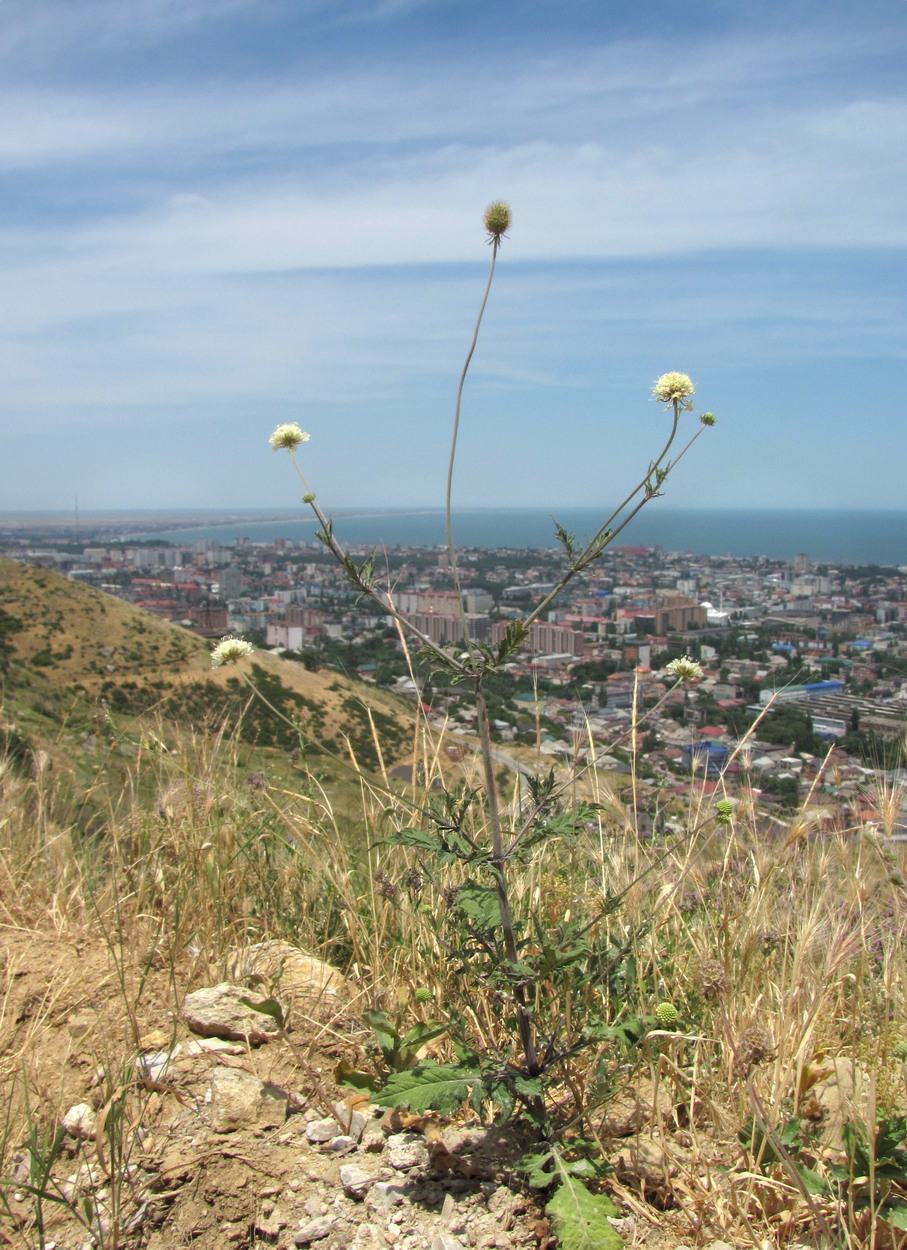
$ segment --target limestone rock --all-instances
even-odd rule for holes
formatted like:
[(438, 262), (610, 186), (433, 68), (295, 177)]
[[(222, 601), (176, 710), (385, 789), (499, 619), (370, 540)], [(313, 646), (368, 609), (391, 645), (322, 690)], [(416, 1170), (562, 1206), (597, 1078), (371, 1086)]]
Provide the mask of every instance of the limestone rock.
[(245, 1041), (252, 1045), (261, 1044), (279, 1033), (278, 1023), (270, 1016), (247, 1006), (244, 1000), (257, 1001), (261, 996), (242, 986), (224, 982), (189, 994), (184, 1001), (181, 1014), (184, 1021), (193, 1032), (203, 1036)]
[(211, 1124), (216, 1132), (225, 1133), (241, 1128), (254, 1127), (263, 1128), (280, 1126), (285, 1122), (288, 1106), (287, 1094), (277, 1087), (266, 1083), (248, 1073), (233, 1068), (219, 1067), (212, 1072), (210, 1110)]
[(403, 1171), (418, 1167), (428, 1166), (429, 1156), (424, 1140), (420, 1135), (412, 1133), (402, 1133), (393, 1135), (387, 1139), (385, 1151), (385, 1158), (390, 1167)]
[(296, 1233), (293, 1240), (294, 1245), (300, 1247), (310, 1245), (329, 1236), (334, 1226), (334, 1219), (329, 1216), (321, 1216), (310, 1220), (301, 1226)]
[(341, 1184), (347, 1196), (356, 1200), (361, 1200), (374, 1182), (376, 1178), (354, 1164), (341, 1166), (339, 1173)]
[(95, 1110), (88, 1103), (81, 1103), (72, 1107), (63, 1118), (62, 1125), (68, 1135), (75, 1138), (87, 1139), (93, 1136), (96, 1118)]
[(309, 1142), (315, 1144), (323, 1144), (340, 1134), (340, 1125), (333, 1119), (318, 1119), (308, 1123), (306, 1127), (306, 1137)]
[(279, 996), (290, 1011), (297, 1010), (307, 1015), (334, 1014), (356, 997), (358, 991), (354, 985), (331, 965), (308, 954), (284, 940), (271, 940), (232, 952), (229, 962), (231, 972), (237, 980), (244, 980)]
[(334, 1104), (333, 1109), (336, 1118), (344, 1133), (354, 1138), (357, 1142), (361, 1140), (365, 1130), (371, 1121), (370, 1117), (359, 1110), (349, 1106), (341, 1101)]
[(812, 1087), (811, 1094), (823, 1114), (821, 1131), (826, 1143), (840, 1150), (843, 1146), (841, 1131), (846, 1120), (864, 1119), (870, 1084), (868, 1075), (862, 1065), (851, 1059), (839, 1057), (833, 1061), (833, 1071), (823, 1080)]

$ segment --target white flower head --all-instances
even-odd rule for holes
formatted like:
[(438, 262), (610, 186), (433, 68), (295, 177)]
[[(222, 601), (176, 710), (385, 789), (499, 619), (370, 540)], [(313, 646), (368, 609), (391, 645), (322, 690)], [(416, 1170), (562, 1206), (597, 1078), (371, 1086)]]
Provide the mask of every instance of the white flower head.
[(668, 404), (678, 400), (684, 408), (688, 410), (692, 407), (689, 397), (695, 393), (695, 388), (689, 376), (678, 372), (668, 372), (658, 379), (653, 389), (653, 395), (656, 400)]
[(301, 443), (309, 441), (310, 435), (302, 430), (297, 423), (287, 423), (277, 426), (269, 439), (270, 444), (275, 451), (283, 449), (292, 451)]
[(689, 656), (685, 655), (669, 662), (665, 667), (665, 672), (680, 682), (687, 684), (694, 681), (699, 680), (703, 677), (703, 668)]
[(250, 643), (240, 638), (232, 636), (225, 636), (214, 648), (211, 655), (212, 668), (235, 664), (245, 657), (253, 653), (254, 649)]

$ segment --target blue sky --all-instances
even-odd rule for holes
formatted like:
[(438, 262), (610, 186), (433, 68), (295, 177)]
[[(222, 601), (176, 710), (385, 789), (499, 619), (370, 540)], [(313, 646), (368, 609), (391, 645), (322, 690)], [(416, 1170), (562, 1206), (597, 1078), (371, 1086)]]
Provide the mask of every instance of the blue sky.
[(312, 436), (303, 451), (311, 482), (326, 507), (441, 503), (455, 390), (488, 265), (481, 213), (490, 199), (507, 198), (514, 213), (465, 398), (454, 502), (464, 505), (608, 505), (646, 465), (666, 422), (650, 386), (667, 369), (691, 374), (700, 404), (719, 418), (669, 482), (671, 506), (904, 507), (907, 457), (907, 0), (853, 3), (560, 0), (137, 0), (0, 0), (0, 510), (153, 507), (293, 507), (300, 491), (287, 463), (266, 444), (275, 423), (297, 420)]

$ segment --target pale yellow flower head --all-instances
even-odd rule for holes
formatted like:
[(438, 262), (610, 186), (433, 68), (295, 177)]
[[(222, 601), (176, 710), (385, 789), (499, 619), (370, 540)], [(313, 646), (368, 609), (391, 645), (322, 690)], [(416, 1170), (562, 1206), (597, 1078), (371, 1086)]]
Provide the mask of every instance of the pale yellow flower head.
[(302, 431), (297, 423), (286, 423), (276, 427), (269, 440), (270, 444), (275, 451), (283, 449), (292, 451), (301, 443), (308, 441), (310, 437), (308, 433)]
[(671, 403), (678, 399), (686, 409), (691, 407), (688, 398), (696, 392), (689, 376), (678, 372), (668, 372), (658, 379), (653, 389), (654, 398), (660, 402)]
[(235, 664), (247, 656), (253, 653), (254, 649), (250, 643), (240, 638), (232, 636), (226, 636), (214, 648), (211, 655), (211, 663), (213, 668)]
[(703, 675), (703, 670), (699, 664), (687, 655), (670, 661), (665, 667), (665, 672), (678, 681), (686, 684), (701, 679)]

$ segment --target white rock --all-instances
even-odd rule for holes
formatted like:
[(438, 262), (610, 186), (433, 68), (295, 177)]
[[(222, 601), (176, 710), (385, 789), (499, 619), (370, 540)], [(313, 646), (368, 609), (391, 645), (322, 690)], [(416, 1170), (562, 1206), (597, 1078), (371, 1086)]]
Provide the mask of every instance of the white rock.
[(395, 1207), (403, 1203), (407, 1196), (403, 1187), (398, 1183), (390, 1181), (377, 1181), (368, 1196), (368, 1204), (373, 1209), (377, 1210)]
[(349, 1107), (343, 1102), (337, 1102), (333, 1108), (335, 1117), (344, 1132), (359, 1141), (362, 1137), (366, 1128), (371, 1121), (371, 1117), (358, 1110)]
[(178, 1056), (182, 1050), (181, 1045), (176, 1045), (173, 1049), (141, 1054), (136, 1059), (136, 1068), (139, 1075), (150, 1082), (155, 1083), (165, 1076), (172, 1060)]
[(244, 1127), (278, 1127), (286, 1121), (288, 1100), (286, 1092), (273, 1085), (268, 1084), (243, 1071), (225, 1067), (215, 1068), (211, 1078), (210, 1116), (212, 1128), (217, 1132), (226, 1133)]
[(310, 1122), (306, 1125), (306, 1137), (308, 1141), (314, 1144), (326, 1143), (339, 1134), (341, 1126), (333, 1119), (318, 1119)]
[(186, 1054), (192, 1056), (206, 1053), (236, 1055), (244, 1054), (245, 1049), (242, 1044), (217, 1037), (209, 1037), (191, 1041), (185, 1046)]
[(279, 1027), (275, 1019), (246, 1005), (246, 1000), (253, 1002), (261, 1000), (259, 995), (243, 986), (225, 983), (196, 991), (186, 996), (181, 1013), (183, 1019), (192, 1031), (202, 1036), (244, 1041), (253, 1045), (262, 1043), (278, 1035)]
[(334, 1226), (334, 1219), (329, 1216), (319, 1216), (301, 1225), (294, 1237), (293, 1244), (297, 1246), (306, 1246), (328, 1237)]
[(304, 1008), (307, 1014), (313, 1014), (319, 1006), (326, 1008), (333, 1014), (357, 995), (357, 987), (330, 965), (308, 954), (284, 940), (271, 940), (233, 951), (228, 958), (228, 966), (238, 980), (254, 976), (278, 987), (281, 999), (286, 1001), (292, 1007)]
[(72, 1107), (63, 1118), (62, 1125), (68, 1135), (75, 1138), (89, 1139), (93, 1134), (96, 1120), (95, 1110), (88, 1103), (81, 1103)]
[(362, 1199), (376, 1178), (354, 1164), (341, 1166), (339, 1173), (341, 1184), (348, 1197), (358, 1200)]
[(417, 1167), (424, 1167), (428, 1165), (429, 1159), (428, 1151), (423, 1138), (419, 1135), (412, 1133), (401, 1133), (390, 1136), (387, 1140), (385, 1151), (386, 1163), (398, 1170), (407, 1170)]

